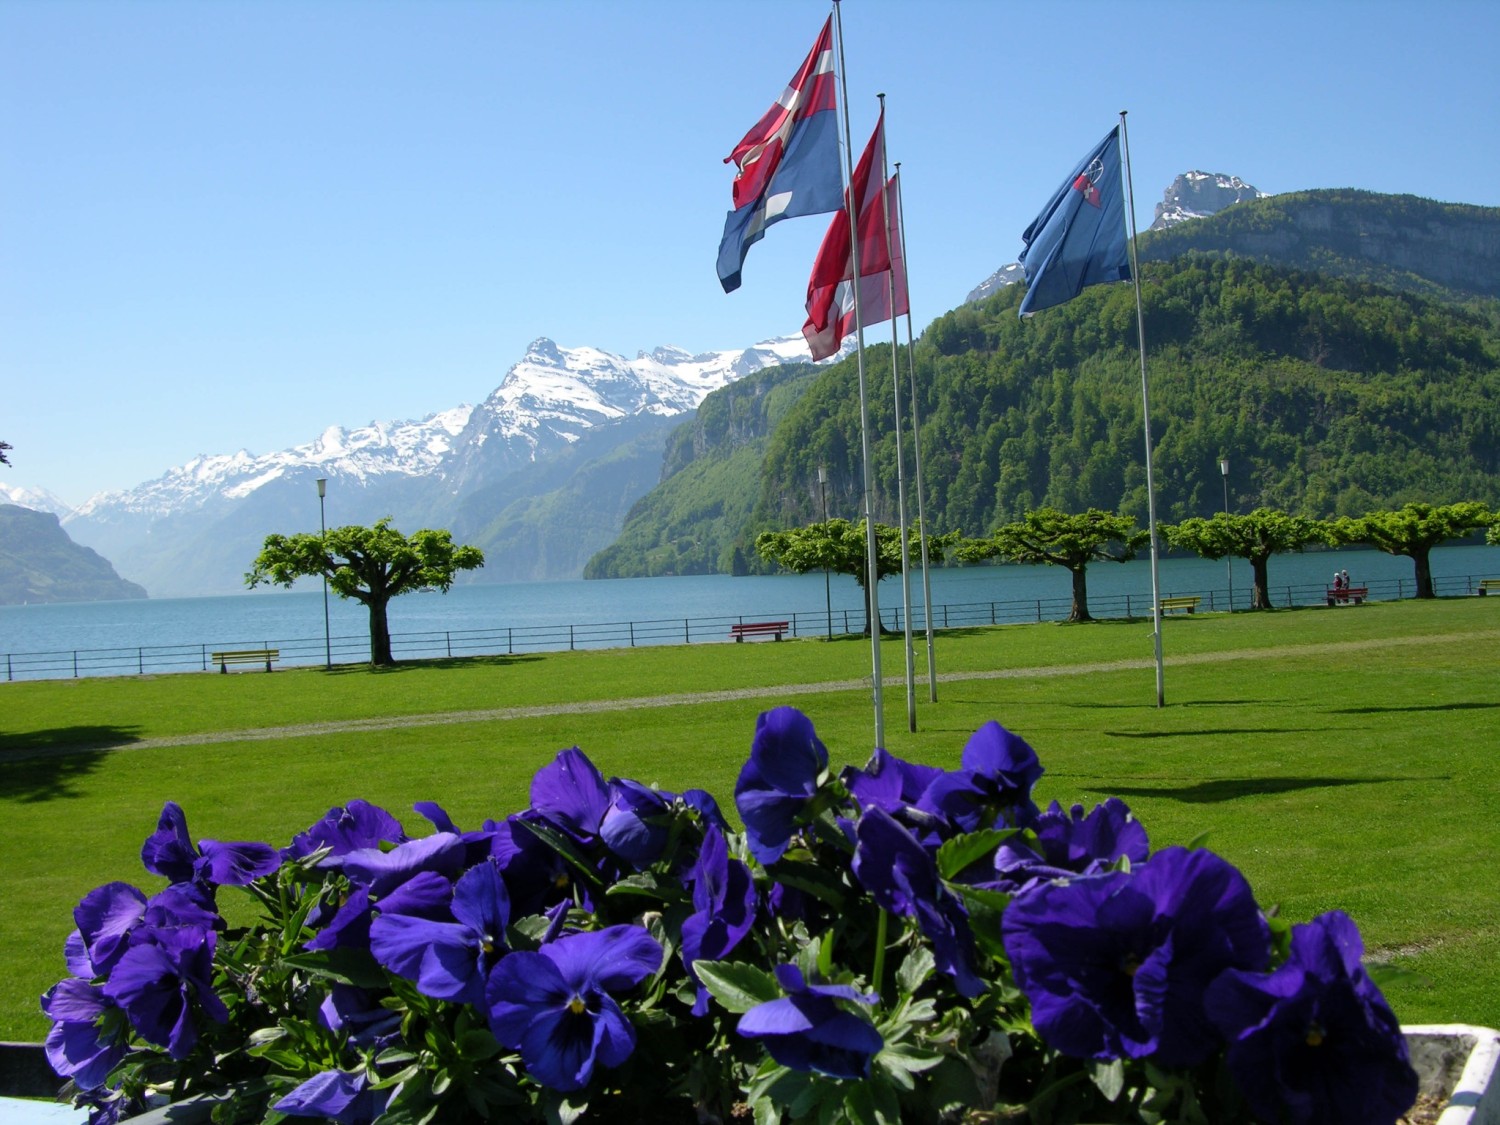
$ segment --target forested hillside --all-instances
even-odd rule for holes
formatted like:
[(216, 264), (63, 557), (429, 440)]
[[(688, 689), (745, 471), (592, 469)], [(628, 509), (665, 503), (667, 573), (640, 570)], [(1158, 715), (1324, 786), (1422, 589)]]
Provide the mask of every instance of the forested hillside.
[[(1159, 519), (1211, 514), (1224, 504), (1218, 458), (1230, 458), (1230, 506), (1240, 510), (1266, 505), (1322, 518), (1417, 500), (1500, 499), (1500, 303), (1467, 293), (1448, 301), (1221, 254), (1193, 254), (1142, 266)], [(928, 518), (934, 528), (978, 535), (1039, 505), (1117, 510), (1146, 521), (1141, 386), (1132, 288), (1095, 286), (1070, 303), (1023, 321), (1016, 316), (1020, 285), (939, 318), (916, 346)], [(821, 519), (817, 468), (828, 465), (831, 514), (856, 516), (860, 497), (858, 405), (854, 362), (850, 359), (821, 371), (767, 439), (759, 476), (746, 464), (730, 480), (695, 491), (702, 508), (750, 512), (741, 525), (723, 518), (712, 527), (716, 540), (693, 545), (698, 559), (746, 557), (756, 532)], [(890, 347), (866, 349), (879, 520), (894, 523), (896, 482), (892, 420)], [(627, 532), (651, 543), (654, 492), (639, 504)], [(638, 574), (622, 539), (609, 573)]]
[(770, 431), (817, 375), (811, 364), (768, 368), (708, 395), (690, 422), (680, 425), (667, 442), (661, 485), (637, 502), (628, 515), (619, 540), (592, 558), (584, 572), (586, 578), (744, 572), (752, 561), (739, 541), (759, 494), (761, 465)]
[(16, 505), (0, 504), (0, 605), (137, 599), (146, 597), (146, 591), (138, 585), (121, 579), (110, 563), (94, 551), (75, 543), (63, 530), (56, 515)]

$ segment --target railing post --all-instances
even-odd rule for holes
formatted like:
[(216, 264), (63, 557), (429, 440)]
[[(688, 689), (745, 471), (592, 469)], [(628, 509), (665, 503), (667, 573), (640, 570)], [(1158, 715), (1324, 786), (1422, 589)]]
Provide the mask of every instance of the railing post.
[(684, 623), (684, 644), (690, 644), (690, 620), (685, 618)]
[(629, 628), (630, 647), (635, 647), (634, 626), (634, 621), (628, 622)]
[(72, 651), (73, 671), (74, 678), (78, 678), (79, 674), (78, 667), (78, 653), (76, 649)]
[(144, 675), (143, 653), (143, 649), (138, 646), (138, 674)]
[(1037, 608), (1037, 622), (1042, 623), (1042, 603), (1040, 599), (1038, 599), (1036, 604)]
[(574, 633), (574, 625), (570, 624), (569, 627), (569, 637), (570, 639), (569, 648), (570, 652), (575, 650)]

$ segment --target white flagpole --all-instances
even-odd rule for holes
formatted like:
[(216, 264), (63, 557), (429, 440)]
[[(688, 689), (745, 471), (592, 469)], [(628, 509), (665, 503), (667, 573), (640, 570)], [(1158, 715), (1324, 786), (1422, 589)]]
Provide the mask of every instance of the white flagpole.
[(853, 199), (853, 178), (852, 135), (849, 122), (847, 82), (840, 4), (835, 0), (833, 6), (839, 58), (838, 67), (842, 98), (845, 147), (845, 196), (851, 229), (851, 255), (860, 411), (867, 562), (867, 601), (872, 653), (872, 693), (874, 712), (874, 747), (884, 748), (883, 691), (880, 644), (881, 630), (878, 596), (878, 556), (873, 504), (873, 477), (868, 415), (867, 390), (863, 351), (863, 326), (859, 299), (860, 279), (858, 215), (860, 201)]
[[(898, 358), (899, 347), (895, 284), (895, 253), (890, 241), (889, 221), (888, 174), (884, 160), (885, 153), (882, 145), (881, 193), (883, 237), (890, 266), (887, 288), (891, 321), (895, 448), (897, 464), (898, 510), (902, 574), (906, 704), (909, 731), (914, 733), (917, 729), (911, 613), (912, 609), (906, 492), (902, 438), (901, 395)], [(885, 93), (879, 96), (882, 122), (885, 105)]]
[(1162, 618), (1159, 589), (1159, 558), (1152, 461), (1152, 450), (1143, 309), (1140, 276), (1136, 244), (1137, 235), (1126, 122), (1127, 111), (1120, 111), (1121, 144), (1127, 196), (1126, 202), (1130, 223), (1130, 245), (1131, 267), (1137, 311), (1138, 333), (1142, 386), (1146, 476), (1147, 480), (1153, 617), (1153, 627), (1157, 704), (1159, 708), (1164, 706), (1164, 675), (1162, 633)]
[(934, 633), (931, 609), (932, 604), (929, 571), (929, 558), (924, 507), (922, 465), (920, 446), (920, 419), (914, 368), (914, 338), (909, 293), (909, 258), (907, 254), (907, 237), (904, 225), (904, 209), (903, 188), (900, 178), (901, 163), (896, 161), (898, 214), (903, 261), (903, 272), (907, 282), (908, 310), (906, 316), (908, 348), (908, 369), (915, 466), (918, 521), (922, 568), (923, 598), (929, 693), (930, 702), (937, 702), (936, 678), (934, 660)]

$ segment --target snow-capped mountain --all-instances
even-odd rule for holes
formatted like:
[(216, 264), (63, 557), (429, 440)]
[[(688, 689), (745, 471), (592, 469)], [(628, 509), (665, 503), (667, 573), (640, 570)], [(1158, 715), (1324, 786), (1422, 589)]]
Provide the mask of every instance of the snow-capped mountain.
[(478, 474), (519, 466), (578, 441), (587, 430), (600, 425), (642, 415), (671, 416), (693, 410), (710, 392), (764, 367), (809, 359), (805, 342), (800, 335), (766, 341), (747, 349), (691, 355), (681, 349), (661, 347), (630, 360), (592, 347), (565, 348), (546, 338), (537, 338), (484, 402), (474, 409), (457, 441), (457, 452), (447, 472), (460, 489)]
[(480, 405), (454, 407), (415, 421), (373, 423), (353, 430), (332, 426), (308, 443), (277, 452), (202, 455), (132, 489), (96, 495), (65, 519), (71, 536), (112, 560), (121, 574), (144, 585), (153, 596), (228, 592), (242, 587), (243, 575), (268, 532), (315, 528), (323, 515), (312, 481), (327, 477), (328, 524), (366, 523), (390, 514), (399, 527), (446, 526), (484, 547), (484, 538), (515, 504), (561, 487), (561, 478), (594, 458), (634, 457), (633, 468), (604, 473), (617, 494), (556, 532), (570, 536), (568, 550), (538, 550), (545, 562), (519, 572), (512, 558), (479, 577), (576, 577), (590, 553), (611, 539), (630, 504), (656, 482), (665, 435), (661, 420), (691, 411), (712, 391), (767, 366), (809, 360), (801, 335), (765, 341), (751, 347), (696, 355), (665, 346), (629, 359), (591, 347), (565, 348), (544, 337), (533, 342)]
[[(1214, 214), (1235, 203), (1268, 195), (1234, 176), (1196, 171), (1180, 174), (1165, 191), (1163, 201), (1155, 206), (1155, 218), (1149, 230), (1160, 230), (1178, 223)], [(971, 303), (986, 298), (1005, 286), (1024, 282), (1024, 270), (1018, 262), (1001, 267), (966, 296), (965, 303)]]
[(1246, 183), (1237, 176), (1197, 171), (1191, 171), (1178, 176), (1166, 190), (1163, 200), (1155, 206), (1155, 218), (1149, 230), (1160, 230), (1189, 220), (1214, 214), (1235, 203), (1268, 196), (1267, 194)]
[(0, 503), (7, 503), (30, 509), (63, 517), (71, 514), (72, 508), (59, 498), (46, 490), (16, 486), (9, 486), (0, 481)]
[(440, 470), (473, 409), (467, 405), (436, 413), (418, 421), (378, 422), (353, 430), (331, 425), (314, 441), (278, 452), (256, 456), (243, 449), (233, 454), (202, 455), (130, 490), (95, 494), (64, 522), (107, 514), (130, 513), (150, 517), (195, 510), (213, 499), (237, 500), (290, 475), (325, 475), (366, 483), (385, 475), (418, 476)]

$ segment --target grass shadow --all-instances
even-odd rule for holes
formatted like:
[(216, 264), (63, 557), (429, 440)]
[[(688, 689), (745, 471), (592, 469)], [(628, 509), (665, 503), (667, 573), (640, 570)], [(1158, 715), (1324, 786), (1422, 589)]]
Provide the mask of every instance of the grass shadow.
[(1404, 706), (1383, 706), (1377, 705), (1339, 709), (1329, 712), (1335, 714), (1367, 714), (1479, 710), (1500, 708), (1500, 702), (1454, 702), (1439, 704), (1424, 704)]
[(127, 746), (140, 739), (134, 728), (107, 726), (77, 726), (27, 732), (23, 734), (0, 733), (0, 798), (27, 803), (34, 803), (83, 795), (74, 783), (95, 770), (110, 750)]
[(1112, 795), (1125, 796), (1158, 797), (1190, 804), (1222, 803), (1248, 797), (1269, 796), (1321, 788), (1332, 788), (1400, 782), (1448, 780), (1444, 778), (1386, 777), (1352, 778), (1319, 777), (1274, 777), (1270, 778), (1226, 778), (1197, 782), (1191, 785), (1154, 787), (1111, 785)]
[(1226, 735), (1248, 735), (1305, 733), (1325, 729), (1321, 727), (1248, 727), (1244, 728), (1215, 728), (1175, 731), (1106, 731), (1100, 732), (1109, 737), (1144, 739), (1154, 739), (1216, 737)]
[(534, 653), (530, 654), (492, 654), (450, 657), (418, 658), (400, 660), (390, 665), (373, 666), (366, 662), (336, 664), (330, 669), (323, 669), (324, 674), (337, 676), (358, 675), (389, 675), (424, 669), (448, 669), (484, 667), (505, 668), (544, 660), (548, 654)]

